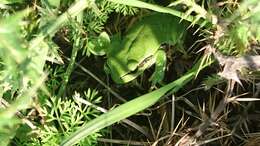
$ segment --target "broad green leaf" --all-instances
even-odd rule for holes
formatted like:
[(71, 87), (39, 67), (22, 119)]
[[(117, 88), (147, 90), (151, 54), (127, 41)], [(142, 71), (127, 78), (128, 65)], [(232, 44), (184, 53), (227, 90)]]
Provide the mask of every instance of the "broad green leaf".
[[(101, 129), (111, 125), (117, 122), (135, 114), (153, 105), (154, 104), (163, 96), (168, 92), (171, 91), (171, 93), (175, 93), (176, 92), (191, 80), (194, 78), (201, 63), (201, 60), (196, 63), (192, 69), (180, 78), (154, 91), (141, 96), (134, 99), (117, 107), (110, 111), (102, 115), (91, 121), (85, 125), (84, 126), (62, 142), (61, 146), (70, 146), (77, 143), (84, 138), (89, 135)], [(201, 67), (204, 68), (210, 64), (213, 62), (206, 64)]]
[[(183, 17), (185, 14), (182, 12), (175, 10), (171, 8), (161, 6), (144, 2), (139, 0), (107, 0), (114, 3), (126, 5), (134, 7), (149, 9), (155, 11), (162, 13), (167, 13), (178, 17), (186, 20), (190, 22), (194, 22), (197, 21), (197, 22), (195, 23), (198, 24), (202, 26), (204, 26), (205, 21), (198, 21), (196, 19), (195, 17), (190, 15), (186, 17)], [(210, 20), (206, 20), (207, 22), (206, 26), (210, 25), (211, 24)]]

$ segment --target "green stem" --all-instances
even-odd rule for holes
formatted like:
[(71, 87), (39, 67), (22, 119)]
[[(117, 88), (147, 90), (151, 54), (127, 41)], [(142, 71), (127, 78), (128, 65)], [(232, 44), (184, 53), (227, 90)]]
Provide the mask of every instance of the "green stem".
[[(69, 79), (74, 68), (75, 62), (79, 48), (80, 48), (80, 31), (79, 33), (77, 30), (76, 35), (72, 36), (74, 37), (74, 40), (72, 52), (70, 61), (65, 73), (64, 74), (60, 89), (59, 89), (58, 93), (58, 97), (61, 97), (63, 94), (67, 86)], [(83, 22), (83, 11), (81, 11), (78, 14), (76, 21), (80, 24)], [(57, 109), (55, 107), (55, 113), (57, 117), (58, 122), (63, 132), (65, 132), (62, 124), (59, 117)], [(73, 9), (70, 9), (69, 9), (68, 12), (72, 11), (72, 12), (74, 11), (79, 12)], [(76, 2), (87, 2), (84, 0), (79, 0)], [(56, 104), (57, 102), (59, 100), (56, 100)], [(77, 8), (74, 4), (74, 7)], [(84, 7), (82, 7), (82, 10), (83, 10)], [(72, 15), (71, 17), (73, 17)]]
[[(67, 85), (72, 72), (74, 68), (75, 63), (78, 51), (80, 48), (80, 41), (81, 41), (80, 37), (81, 33), (80, 32), (76, 32), (76, 35), (74, 35), (74, 40), (72, 52), (70, 61), (67, 69), (63, 77), (62, 83), (58, 93), (58, 97), (61, 97), (63, 94), (65, 90)], [(80, 24), (82, 24), (83, 20), (83, 13), (81, 12), (77, 17), (77, 22)]]
[(60, 89), (59, 89), (58, 93), (58, 97), (61, 97), (63, 94), (65, 90), (69, 80), (71, 74), (74, 68), (75, 62), (79, 48), (79, 46), (77, 45), (73, 45), (73, 48), (71, 58), (68, 66), (65, 73), (64, 74)]
[(82, 11), (90, 6), (89, 0), (79, 0), (73, 5), (65, 12), (56, 19), (57, 20), (45, 29), (40, 32), (41, 35), (42, 33), (42, 37), (45, 38), (47, 36), (51, 36), (53, 35), (63, 26), (71, 19), (69, 18), (73, 18), (75, 17), (82, 12)]

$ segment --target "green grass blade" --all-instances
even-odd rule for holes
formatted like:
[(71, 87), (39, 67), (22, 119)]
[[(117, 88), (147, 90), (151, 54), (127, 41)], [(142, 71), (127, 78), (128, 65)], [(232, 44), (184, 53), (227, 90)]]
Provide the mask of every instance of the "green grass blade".
[[(182, 12), (175, 10), (171, 8), (161, 6), (153, 4), (152, 4), (137, 0), (107, 0), (114, 3), (126, 5), (134, 7), (143, 8), (159, 12), (164, 13), (168, 13), (172, 15), (176, 16), (180, 18), (182, 18), (190, 22), (194, 22), (196, 18), (190, 15), (191, 16), (184, 17), (185, 14)], [(197, 24), (201, 25), (204, 21), (198, 21)]]
[[(126, 118), (139, 112), (154, 104), (164, 95), (169, 91), (171, 90), (172, 93), (176, 92), (181, 88), (187, 83), (194, 78), (197, 72), (197, 70), (201, 63), (201, 61), (198, 61), (194, 67), (187, 73), (180, 78), (154, 91), (141, 96), (134, 99), (126, 103), (121, 105), (114, 109), (102, 115), (91, 121), (84, 126), (73, 134), (68, 138), (62, 142), (61, 146), (70, 146), (78, 142), (87, 136), (99, 130), (115, 123)], [(202, 66), (205, 67), (211, 63), (206, 64)]]

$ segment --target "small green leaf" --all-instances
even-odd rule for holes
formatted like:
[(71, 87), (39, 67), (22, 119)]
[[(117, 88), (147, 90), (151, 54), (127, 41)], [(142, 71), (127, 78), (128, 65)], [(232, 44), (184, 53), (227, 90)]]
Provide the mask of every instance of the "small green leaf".
[(52, 6), (53, 6), (57, 8), (60, 6), (60, 0), (48, 0), (48, 3)]
[(110, 44), (110, 40), (109, 36), (106, 32), (102, 32), (97, 39), (94, 39), (90, 41), (88, 45), (89, 45), (90, 52), (94, 54), (95, 55), (105, 55), (106, 53), (106, 51)]

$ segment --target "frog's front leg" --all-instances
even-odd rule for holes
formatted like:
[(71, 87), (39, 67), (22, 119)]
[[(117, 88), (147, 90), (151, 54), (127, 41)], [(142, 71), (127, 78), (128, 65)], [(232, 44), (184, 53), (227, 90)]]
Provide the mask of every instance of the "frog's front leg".
[(166, 54), (165, 50), (160, 48), (160, 50), (159, 48), (155, 55), (155, 70), (153, 74), (150, 78), (149, 80), (153, 82), (152, 83), (154, 86), (156, 83), (160, 83), (163, 80), (165, 72), (166, 64), (166, 59), (167, 61)]

